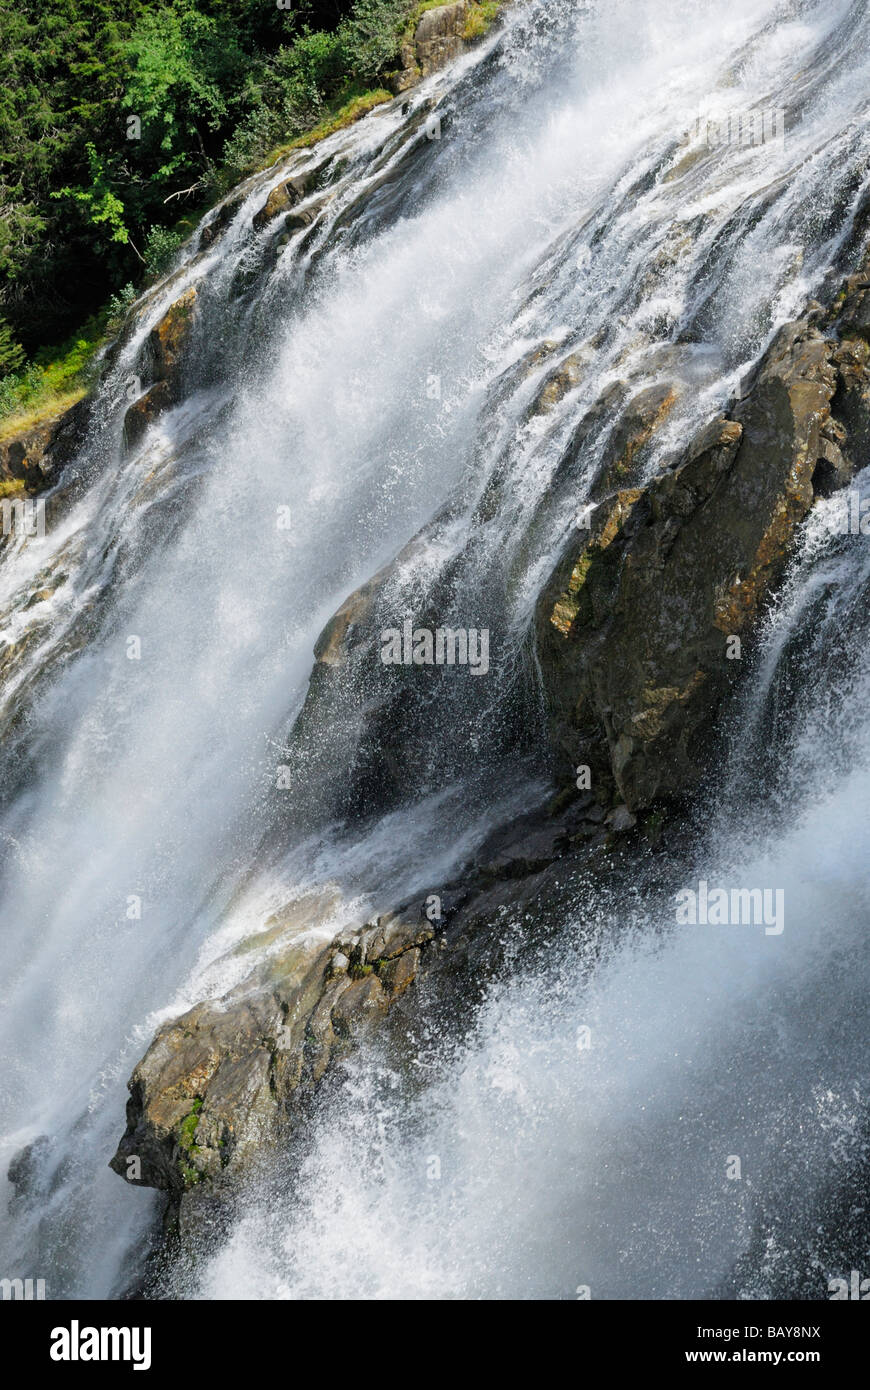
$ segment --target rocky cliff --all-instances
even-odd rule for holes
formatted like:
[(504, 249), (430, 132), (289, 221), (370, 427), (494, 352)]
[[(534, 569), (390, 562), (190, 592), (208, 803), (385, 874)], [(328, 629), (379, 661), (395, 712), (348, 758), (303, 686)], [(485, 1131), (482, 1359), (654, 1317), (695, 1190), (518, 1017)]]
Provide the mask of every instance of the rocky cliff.
[[(539, 597), (534, 635), (558, 767), (552, 802), (492, 836), (458, 879), (365, 922), (350, 922), (332, 941), (317, 933), (324, 906), (318, 900), (290, 905), (264, 928), (269, 959), (226, 996), (200, 1005), (162, 1028), (131, 1078), (127, 1128), (111, 1166), (128, 1181), (163, 1189), (182, 1228), (227, 1196), (261, 1151), (304, 1123), (306, 1105), (331, 1068), (394, 1014), (407, 1024), (424, 999), (472, 1000), (506, 947), (500, 925), (508, 908), (529, 920), (529, 941), (540, 931), (565, 879), (580, 866), (593, 873), (602, 856), (660, 843), (662, 825), (679, 825), (679, 812), (708, 770), (721, 710), (740, 677), (759, 617), (776, 591), (797, 528), (817, 498), (846, 483), (861, 462), (870, 426), (870, 255), (853, 275), (826, 288), (827, 303), (813, 302), (800, 319), (779, 331), (734, 400), (646, 483), (637, 473), (642, 449), (668, 414), (673, 392), (666, 380), (616, 412), (616, 440), (581, 521)], [(299, 723), (317, 722), (330, 687), (349, 664), (370, 657), (378, 628), (377, 601), (389, 568), (345, 602), (319, 639), (310, 693)], [(154, 351), (180, 342), (172, 316)]]

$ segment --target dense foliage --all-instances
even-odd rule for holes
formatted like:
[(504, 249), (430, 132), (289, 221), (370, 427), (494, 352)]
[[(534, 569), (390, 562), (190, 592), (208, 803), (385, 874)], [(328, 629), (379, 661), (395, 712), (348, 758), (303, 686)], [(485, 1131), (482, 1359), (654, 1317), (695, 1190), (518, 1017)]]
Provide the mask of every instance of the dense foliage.
[[(58, 0), (0, 0), (0, 378), (0, 410), (26, 379), (26, 362), (44, 343), (60, 344), (114, 295), (116, 310), (145, 273), (162, 270), (184, 234), (184, 215), (197, 213), (245, 170), (260, 163), (276, 145), (302, 133), (350, 98), (361, 94), (394, 59), (414, 0), (291, 0), (227, 0)], [(87, 340), (80, 333), (66, 344), (69, 351)]]

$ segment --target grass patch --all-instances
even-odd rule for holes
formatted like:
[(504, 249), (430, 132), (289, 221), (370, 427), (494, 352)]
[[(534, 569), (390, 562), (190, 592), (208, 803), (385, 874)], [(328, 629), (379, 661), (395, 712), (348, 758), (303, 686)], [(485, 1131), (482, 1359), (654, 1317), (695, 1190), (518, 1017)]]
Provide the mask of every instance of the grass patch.
[(180, 1147), (189, 1154), (197, 1152), (198, 1146), (193, 1142), (203, 1103), (201, 1099), (195, 1099), (192, 1104), (192, 1109), (180, 1123), (178, 1132)]
[(308, 147), (334, 133), (351, 125), (377, 107), (394, 99), (394, 94), (383, 88), (376, 88), (349, 95), (345, 92), (340, 100), (317, 125), (294, 139), (272, 150), (258, 167), (257, 171), (264, 171), (296, 149)]
[(482, 3), (471, 5), (468, 10), (462, 36), (465, 41), (470, 42), (485, 36), (495, 20), (504, 0), (482, 0)]
[(92, 380), (95, 357), (105, 338), (110, 318), (110, 305), (93, 317), (79, 331), (58, 347), (40, 349), (29, 364), (19, 371), (7, 374), (0, 378), (0, 440), (22, 432), (68, 409), (85, 395)]
[(333, 114), (327, 117), (310, 131), (298, 137), (290, 148), (300, 148), (309, 146), (341, 129), (348, 127), (377, 107), (394, 99), (393, 94), (385, 89), (377, 88), (351, 97)]
[(4, 442), (61, 415), (78, 403), (87, 393), (87, 387), (83, 385), (70, 391), (53, 394), (39, 394), (35, 400), (0, 421), (0, 442)]
[[(462, 37), (464, 41), (472, 41), (485, 35), (490, 28), (505, 0), (471, 0), (468, 6)], [(408, 43), (412, 41), (417, 27), (423, 15), (429, 10), (441, 8), (452, 0), (422, 0), (411, 13), (402, 36), (402, 43)]]

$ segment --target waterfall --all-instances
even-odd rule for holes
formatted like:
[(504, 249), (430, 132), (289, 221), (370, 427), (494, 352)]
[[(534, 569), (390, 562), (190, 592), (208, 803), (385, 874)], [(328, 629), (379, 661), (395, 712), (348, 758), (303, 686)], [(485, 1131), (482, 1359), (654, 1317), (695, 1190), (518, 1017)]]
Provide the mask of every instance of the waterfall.
[[(339, 1103), (332, 1099), (299, 1163), (273, 1171), (252, 1190), (228, 1240), (173, 1291), (215, 1298), (562, 1298), (629, 1299), (828, 1297), (829, 1280), (867, 1259), (865, 1197), (870, 1145), (868, 1126), (867, 975), (868, 729), (854, 714), (868, 692), (867, 605), (870, 562), (859, 536), (848, 555), (833, 556), (830, 532), (818, 516), (806, 533), (782, 609), (770, 618), (758, 664), (769, 674), (733, 716), (739, 728), (776, 700), (777, 654), (806, 627), (812, 596), (823, 588), (830, 628), (854, 637), (839, 687), (795, 719), (793, 742), (768, 797), (738, 754), (723, 774), (713, 822), (697, 839), (673, 883), (782, 884), (788, 909), (781, 938), (755, 925), (675, 926), (673, 893), (661, 893), (642, 864), (609, 886), (577, 880), (555, 950), (519, 950), (519, 967), (511, 980), (492, 985), (471, 1033), (458, 1045), (439, 1037), (421, 1039), (411, 1072), (386, 1051), (350, 1063)], [(505, 929), (519, 938), (524, 924), (510, 917)], [(742, 1181), (728, 1180), (737, 1157)]]
[[(649, 477), (731, 396), (780, 326), (800, 313), (851, 247), (867, 177), (870, 20), (861, 2), (613, 2), (516, 4), (488, 42), (397, 101), (241, 186), (214, 238), (192, 237), (168, 275), (140, 300), (118, 348), (106, 356), (85, 446), (48, 499), (46, 538), (10, 539), (0, 557), (1, 1168), (35, 1139), (32, 1196), (1, 1192), (3, 1268), (47, 1279), (51, 1297), (114, 1297), (137, 1283), (159, 1210), (153, 1193), (124, 1186), (107, 1166), (123, 1124), (126, 1079), (160, 1023), (244, 978), (247, 944), (282, 903), (316, 901), (322, 938), (457, 872), (490, 830), (542, 802), (549, 770), (530, 633), (536, 600), (594, 482), (606, 443), (603, 417), (571, 448), (578, 425), (620, 380), (637, 390), (668, 377), (678, 397), (645, 465)], [(827, 1278), (870, 1258), (856, 1195), (867, 1164), (869, 760), (866, 538), (831, 536), (830, 500), (812, 511), (729, 722), (730, 746), (667, 884), (643, 862), (575, 883), (548, 949), (523, 951), (518, 921), (514, 970), (491, 984), (468, 1031), (423, 1039), (413, 1067), (375, 1046), (349, 1061), (299, 1153), (274, 1155), (221, 1240), (195, 1265), (166, 1272), (159, 1292), (198, 1297), (577, 1297), (825, 1296)], [(296, 735), (318, 636), (345, 598), (387, 566), (382, 612), (490, 632), (488, 676), (437, 684), (438, 698), (388, 704), (380, 726), (365, 723), (384, 690), (359, 671), (331, 695), (326, 719)], [(197, 291), (184, 395), (135, 442), (123, 426), (153, 328), (188, 289)], [(701, 881), (782, 887), (786, 929), (676, 925), (672, 895)], [(251, 220), (288, 172), (310, 178), (299, 210), (311, 219), (280, 246)], [(778, 112), (761, 147), (704, 138), (709, 117)], [(567, 391), (542, 410), (539, 396), (557, 363), (580, 363)], [(725, 1176), (736, 1155), (744, 1181)]]

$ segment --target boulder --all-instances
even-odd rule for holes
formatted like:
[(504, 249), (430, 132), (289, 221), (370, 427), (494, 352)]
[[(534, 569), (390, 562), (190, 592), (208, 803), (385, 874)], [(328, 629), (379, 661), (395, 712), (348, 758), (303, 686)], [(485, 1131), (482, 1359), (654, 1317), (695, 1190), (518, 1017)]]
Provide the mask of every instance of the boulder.
[(175, 392), (180, 384), (183, 354), (190, 338), (197, 295), (195, 287), (191, 286), (172, 304), (149, 335), (148, 348), (153, 365), (155, 379), (167, 382)]
[(109, 1166), (131, 1183), (167, 1191), (176, 1201), (203, 1182), (233, 1182), (248, 1166), (260, 1147), (291, 1128), (299, 1106), (320, 1082), (334, 1058), (345, 1054), (413, 983), (422, 949), (435, 934), (427, 921), (393, 914), (327, 942), (310, 932), (300, 932), (298, 914), (289, 909), (258, 941), (291, 935), (286, 947), (269, 956), (239, 985), (217, 1000), (203, 1002), (160, 1029), (130, 1079), (126, 1131)]
[(256, 231), (260, 231), (281, 214), (289, 210), (304, 196), (306, 184), (304, 179), (297, 177), (287, 179), (276, 185), (270, 192), (265, 202), (253, 218), (253, 226)]
[[(578, 351), (569, 354), (560, 361), (546, 377), (527, 413), (527, 418), (550, 413), (582, 380), (590, 359), (588, 354)], [(530, 364), (536, 366), (545, 358), (546, 350), (542, 345), (530, 357)]]
[(676, 383), (666, 380), (643, 389), (628, 400), (612, 428), (605, 447), (601, 465), (592, 490), (592, 498), (597, 498), (608, 493), (614, 488), (630, 486), (637, 480), (640, 466), (646, 459), (646, 447), (670, 413), (679, 397), (680, 389)]
[(158, 416), (173, 403), (173, 394), (168, 381), (158, 381), (131, 405), (126, 412), (124, 422), (124, 439), (129, 448), (136, 445)]
[(399, 95), (420, 81), (421, 71), (417, 62), (416, 50), (413, 40), (402, 44), (399, 55), (401, 67), (387, 78), (389, 87), (395, 95)]

